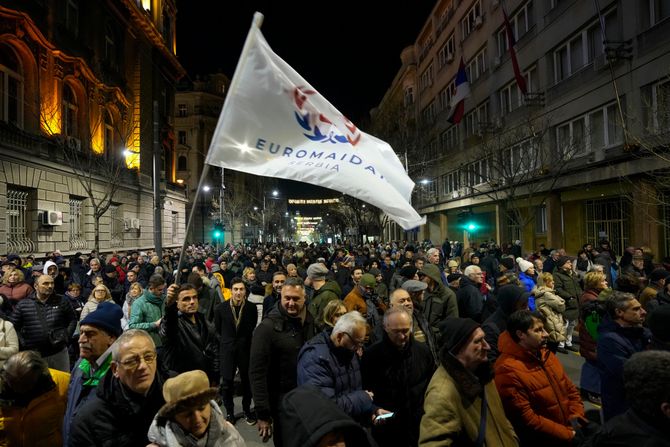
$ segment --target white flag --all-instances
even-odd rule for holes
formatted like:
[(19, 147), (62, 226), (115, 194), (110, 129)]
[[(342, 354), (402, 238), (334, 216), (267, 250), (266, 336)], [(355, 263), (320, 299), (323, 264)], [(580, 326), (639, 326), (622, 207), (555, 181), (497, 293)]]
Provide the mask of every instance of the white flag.
[(272, 51), (256, 24), (251, 27), (223, 107), (206, 160), (208, 164), (258, 175), (290, 179), (330, 188), (360, 199), (381, 209), (406, 230), (426, 223), (409, 203), (414, 184), (408, 176), (392, 148), (385, 142), (361, 131), (322, 96), (292, 68)]

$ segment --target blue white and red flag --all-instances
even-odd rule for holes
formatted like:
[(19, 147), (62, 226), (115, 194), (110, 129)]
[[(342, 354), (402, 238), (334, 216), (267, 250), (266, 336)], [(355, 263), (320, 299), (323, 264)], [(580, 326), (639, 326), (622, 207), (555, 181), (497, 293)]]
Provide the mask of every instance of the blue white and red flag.
[(454, 95), (451, 100), (450, 107), (450, 113), (447, 119), (450, 123), (457, 124), (462, 120), (464, 113), (464, 102), (466, 98), (470, 96), (470, 88), (463, 58), (461, 57), (459, 69), (456, 75), (455, 84), (456, 90)]

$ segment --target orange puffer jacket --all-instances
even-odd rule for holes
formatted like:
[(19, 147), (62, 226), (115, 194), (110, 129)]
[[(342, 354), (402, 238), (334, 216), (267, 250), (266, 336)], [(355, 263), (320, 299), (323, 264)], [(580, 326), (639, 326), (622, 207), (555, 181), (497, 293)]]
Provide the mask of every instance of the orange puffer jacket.
[(579, 391), (566, 374), (557, 357), (545, 348), (542, 348), (539, 359), (524, 349), (511, 338), (509, 332), (505, 331), (500, 336), (498, 346), (501, 353), (495, 365), (495, 382), (507, 415), (519, 436), (522, 445), (566, 445), (573, 437), (573, 431), (570, 420), (577, 418), (584, 421), (584, 409)]

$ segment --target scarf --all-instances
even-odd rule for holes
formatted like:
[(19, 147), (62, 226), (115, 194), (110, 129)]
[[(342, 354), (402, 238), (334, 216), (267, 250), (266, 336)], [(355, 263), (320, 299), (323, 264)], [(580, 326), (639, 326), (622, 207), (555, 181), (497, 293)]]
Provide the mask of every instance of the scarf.
[(110, 367), (112, 359), (112, 355), (108, 355), (106, 359), (96, 370), (92, 372), (92, 367), (90, 363), (87, 359), (83, 359), (79, 364), (78, 368), (83, 372), (83, 380), (82, 386), (97, 387), (102, 379), (106, 374)]

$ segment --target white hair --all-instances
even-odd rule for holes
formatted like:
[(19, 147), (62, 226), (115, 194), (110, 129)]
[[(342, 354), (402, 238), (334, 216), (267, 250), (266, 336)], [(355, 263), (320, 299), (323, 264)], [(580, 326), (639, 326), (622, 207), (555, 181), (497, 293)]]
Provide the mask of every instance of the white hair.
[(355, 328), (360, 327), (365, 327), (367, 323), (365, 318), (357, 311), (351, 311), (341, 316), (338, 320), (333, 329), (332, 334), (335, 335), (341, 333), (347, 333), (351, 334)]
[(472, 274), (481, 272), (481, 268), (479, 266), (475, 265), (468, 265), (470, 266), (466, 267), (463, 273), (466, 277), (470, 277)]
[(433, 247), (434, 248), (430, 248), (427, 252), (427, 255), (430, 256), (434, 254), (435, 253), (439, 253), (439, 250), (437, 248)]

